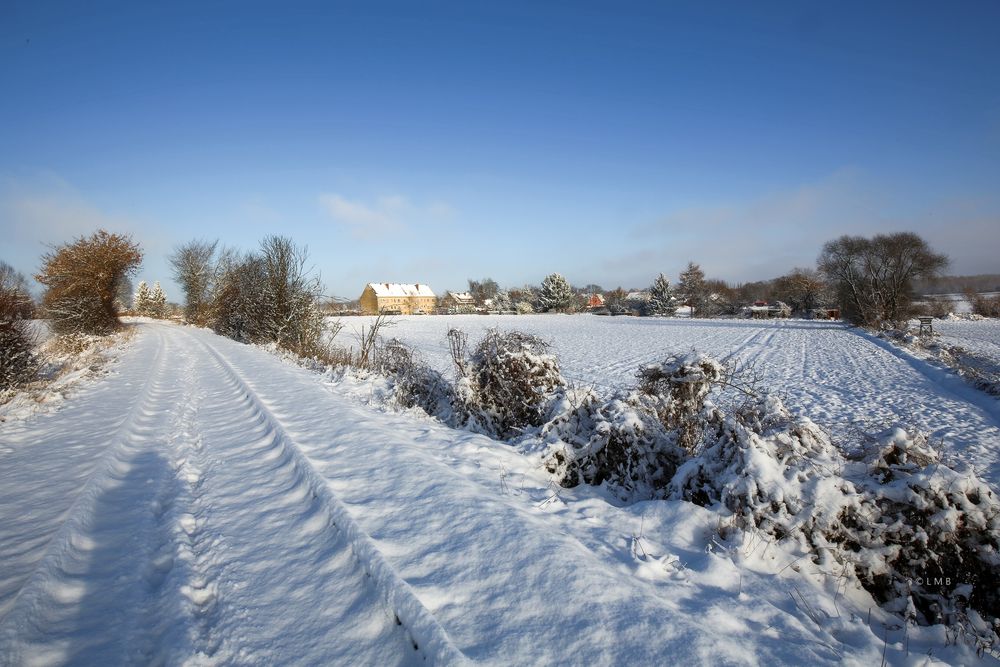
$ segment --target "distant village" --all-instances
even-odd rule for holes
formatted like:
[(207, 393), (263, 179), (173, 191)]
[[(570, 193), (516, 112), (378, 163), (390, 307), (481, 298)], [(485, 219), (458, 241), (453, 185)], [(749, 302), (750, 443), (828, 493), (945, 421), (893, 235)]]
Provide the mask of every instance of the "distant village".
[[(606, 291), (593, 284), (582, 289), (570, 287), (568, 283), (554, 287), (551, 283), (565, 280), (553, 273), (541, 287), (528, 286), (507, 290), (500, 289), (490, 278), (479, 281), (470, 280), (467, 291), (446, 291), (439, 296), (427, 283), (404, 283), (374, 282), (366, 284), (358, 300), (351, 301), (331, 301), (326, 310), (333, 315), (374, 315), (527, 314), (539, 312), (587, 312), (599, 315), (625, 316), (665, 315), (698, 316), (738, 316), (754, 318), (790, 318), (796, 310), (792, 305), (776, 298), (754, 298), (733, 304), (735, 295), (713, 290), (718, 285), (700, 284), (700, 294), (689, 295), (690, 289), (676, 290), (662, 277), (649, 289), (627, 291), (620, 288)], [(836, 309), (811, 304), (810, 317), (831, 318), (840, 317)], [(757, 291), (766, 294), (774, 291), (763, 287), (769, 283), (760, 283)], [(563, 295), (554, 297), (545, 293), (562, 289)]]

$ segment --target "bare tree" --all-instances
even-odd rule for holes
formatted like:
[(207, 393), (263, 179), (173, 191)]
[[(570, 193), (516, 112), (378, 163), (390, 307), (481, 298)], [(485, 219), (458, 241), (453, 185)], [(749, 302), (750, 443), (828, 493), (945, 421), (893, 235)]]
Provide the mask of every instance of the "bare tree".
[(184, 316), (188, 322), (202, 326), (209, 323), (213, 276), (215, 272), (214, 259), (218, 241), (193, 240), (174, 249), (173, 253), (168, 257), (173, 269), (173, 276), (184, 292), (185, 298)]
[(774, 280), (773, 290), (777, 298), (789, 304), (794, 312), (809, 314), (824, 303), (827, 299), (827, 285), (819, 271), (803, 268), (795, 268), (789, 273)]
[(322, 336), (323, 318), (319, 308), (319, 301), (322, 295), (322, 287), (319, 277), (308, 268), (308, 250), (297, 246), (286, 236), (268, 236), (261, 243), (260, 253), (264, 270), (264, 295), (266, 303), (263, 309), (264, 337), (286, 349), (308, 356), (316, 349)]
[(36, 279), (47, 288), (43, 298), (43, 304), (57, 333), (77, 332), (100, 334), (108, 334), (119, 326), (117, 297), (125, 280), (138, 269), (142, 260), (142, 251), (129, 235), (111, 234), (103, 229), (88, 237), (82, 237), (69, 244), (57, 247), (42, 257), (43, 265)]
[(488, 277), (478, 281), (471, 279), (468, 280), (469, 292), (477, 306), (483, 306), (487, 300), (495, 299), (500, 287), (494, 279)]
[(873, 328), (901, 325), (911, 314), (914, 280), (934, 277), (948, 264), (947, 256), (933, 251), (923, 239), (911, 232), (900, 232), (871, 238), (844, 236), (825, 244), (818, 260), (819, 271), (834, 285), (841, 304), (844, 317), (855, 324)]
[(257, 343), (273, 343), (302, 356), (320, 356), (326, 352), (324, 344), (324, 319), (319, 306), (322, 293), (320, 280), (308, 267), (307, 249), (297, 247), (288, 237), (270, 236), (262, 240), (259, 252), (243, 254), (231, 249), (224, 249), (220, 252), (211, 278), (212, 296), (208, 319), (216, 332), (242, 342)]

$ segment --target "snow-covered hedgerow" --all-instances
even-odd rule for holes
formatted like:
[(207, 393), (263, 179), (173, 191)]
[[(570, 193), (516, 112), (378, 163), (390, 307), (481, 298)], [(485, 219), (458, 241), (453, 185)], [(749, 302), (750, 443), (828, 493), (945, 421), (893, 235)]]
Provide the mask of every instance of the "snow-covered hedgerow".
[(454, 392), (449, 382), (438, 372), (419, 359), (412, 349), (397, 339), (392, 339), (377, 350), (375, 369), (388, 377), (393, 384), (392, 394), (397, 402), (405, 408), (419, 407), (430, 415), (438, 417), (447, 422), (450, 418), (454, 401)]
[(886, 608), (921, 623), (965, 623), (971, 631), (993, 634), (978, 616), (1000, 618), (1000, 499), (972, 473), (959, 473), (943, 464), (925, 437), (896, 428), (860, 443), (859, 453), (849, 457), (834, 445), (827, 433), (809, 419), (792, 415), (775, 396), (761, 395), (728, 413), (708, 400), (712, 387), (728, 381), (727, 371), (714, 360), (690, 353), (639, 370), (639, 389), (621, 391), (605, 402), (592, 392), (564, 392), (541, 432), (548, 444), (545, 465), (562, 486), (601, 485), (625, 501), (667, 497), (719, 509), (730, 516), (732, 528), (759, 533), (809, 554), (824, 571), (857, 579)]
[(585, 484), (597, 485), (606, 484), (611, 491), (623, 499), (632, 499), (661, 497), (685, 453), (678, 445), (677, 434), (666, 429), (657, 418), (659, 403), (655, 398), (638, 391), (620, 392), (605, 402), (589, 390), (576, 390), (564, 393), (553, 407), (551, 420), (542, 427), (542, 435), (550, 445), (544, 464), (560, 485), (570, 487)]
[(726, 371), (719, 362), (701, 353), (690, 352), (686, 354), (671, 356), (662, 363), (643, 366), (638, 370), (639, 390), (654, 402), (657, 417), (663, 426), (676, 432), (677, 444), (689, 453), (695, 451), (701, 438), (703, 429), (712, 418), (710, 413), (705, 413), (706, 399), (710, 391), (722, 381)]
[(516, 331), (504, 332), (493, 329), (486, 333), (468, 358), (456, 359), (458, 376), (455, 386), (455, 422), (469, 428), (504, 440), (521, 434), (528, 428), (541, 426), (550, 411), (550, 405), (565, 383), (560, 373), (557, 360), (549, 351), (549, 345), (538, 337)]
[(685, 459), (701, 449), (706, 430), (711, 436), (723, 415), (707, 398), (712, 389), (726, 380), (726, 369), (717, 361), (698, 352), (670, 356), (664, 362), (641, 367), (637, 374), (638, 388), (617, 392), (606, 401), (591, 392), (564, 395), (563, 401), (557, 402), (541, 433), (550, 447), (544, 464), (562, 486), (571, 487), (579, 484), (606, 485), (609, 491), (626, 501), (665, 497), (674, 472)]
[(702, 451), (680, 466), (670, 485), (670, 496), (705, 506), (721, 505), (732, 514), (736, 528), (759, 531), (776, 540), (793, 540), (823, 568), (852, 575), (886, 608), (923, 623), (968, 621), (966, 607), (986, 617), (1000, 617), (1000, 499), (973, 473), (960, 473), (942, 464), (925, 437), (894, 428), (874, 438), (862, 454), (848, 458), (834, 446), (827, 435), (808, 419), (792, 417), (776, 398), (765, 398), (742, 416), (725, 416)]

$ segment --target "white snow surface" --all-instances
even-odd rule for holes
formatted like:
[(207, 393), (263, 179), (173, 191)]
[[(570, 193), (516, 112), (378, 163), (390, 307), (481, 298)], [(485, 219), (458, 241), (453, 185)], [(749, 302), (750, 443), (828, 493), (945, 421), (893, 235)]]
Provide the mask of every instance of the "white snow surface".
[(976, 319), (951, 318), (942, 320), (934, 320), (932, 325), (935, 333), (939, 334), (943, 343), (950, 346), (957, 346), (978, 357), (991, 360), (995, 364), (1000, 366), (1000, 319)]
[[(616, 508), (597, 489), (554, 489), (536, 460), (487, 437), (454, 430), (417, 413), (384, 413), (356, 401), (360, 383), (300, 368), (258, 348), (241, 345), (203, 330), (142, 321), (132, 344), (104, 375), (63, 403), (60, 410), (0, 424), (0, 665), (118, 664), (594, 664), (875, 664), (884, 654), (891, 664), (996, 664), (962, 644), (947, 646), (943, 628), (902, 628), (864, 593), (814, 569), (802, 555), (753, 538), (731, 545), (717, 539), (719, 514), (687, 503), (654, 501)], [(599, 318), (517, 318), (518, 329), (533, 321), (550, 337), (567, 342), (568, 370), (614, 383), (626, 380), (648, 340), (665, 337), (670, 329), (629, 320), (634, 335), (617, 342)], [(690, 323), (688, 342), (742, 340), (742, 348), (766, 357), (775, 336), (815, 349), (806, 336), (817, 332), (845, 364), (856, 347), (870, 368), (893, 371), (917, 388), (930, 381), (897, 357), (841, 328)], [(579, 356), (587, 344), (603, 352), (588, 368)], [(927, 391), (923, 400), (938, 396), (961, 407), (961, 397)], [(660, 344), (644, 353), (661, 359), (666, 351)], [(446, 327), (457, 318), (424, 318)]]
[[(776, 392), (793, 413), (808, 417), (847, 444), (855, 430), (878, 431), (894, 425), (922, 430), (943, 444), (946, 461), (973, 466), (982, 477), (995, 485), (1000, 481), (1000, 402), (933, 365), (855, 328), (833, 321), (602, 317), (587, 315), (565, 315), (397, 317), (383, 335), (398, 338), (416, 348), (430, 365), (450, 376), (451, 364), (445, 332), (453, 326), (468, 333), (471, 347), (487, 328), (514, 329), (538, 335), (550, 343), (566, 379), (610, 393), (615, 388), (634, 385), (638, 366), (661, 361), (669, 355), (695, 350), (734, 364), (752, 364), (762, 378), (762, 387)], [(1000, 354), (1000, 320), (935, 321), (935, 328), (947, 336), (961, 337), (962, 345)], [(353, 336), (370, 318), (346, 316), (338, 341), (346, 345), (355, 344)]]

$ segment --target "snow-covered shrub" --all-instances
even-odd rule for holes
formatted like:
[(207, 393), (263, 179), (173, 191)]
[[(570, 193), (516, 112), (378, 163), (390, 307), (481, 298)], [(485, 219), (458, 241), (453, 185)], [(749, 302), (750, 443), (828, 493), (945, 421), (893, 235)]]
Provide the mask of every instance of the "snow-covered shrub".
[(560, 485), (570, 488), (582, 484), (600, 485), (607, 483), (609, 490), (623, 499), (631, 499), (661, 497), (685, 453), (676, 445), (676, 434), (665, 429), (657, 418), (655, 400), (638, 391), (622, 392), (603, 403), (591, 390), (572, 390), (564, 393), (552, 408), (553, 418), (542, 428), (542, 434), (550, 444), (545, 461), (546, 467)]
[(966, 290), (966, 297), (971, 305), (972, 313), (985, 317), (1000, 318), (1000, 295), (996, 295), (988, 296), (978, 293), (973, 290)]
[(942, 464), (925, 438), (896, 428), (878, 436), (863, 453), (850, 459), (841, 454), (824, 431), (805, 418), (793, 418), (777, 399), (768, 396), (738, 418), (728, 415), (711, 434), (706, 434), (704, 450), (680, 466), (670, 485), (670, 496), (705, 506), (721, 505), (732, 513), (736, 528), (757, 530), (776, 539), (792, 539), (822, 567), (849, 571), (884, 606), (923, 623), (950, 622), (940, 610), (970, 608), (987, 617), (1000, 617), (1000, 499), (972, 473), (961, 474)]
[(846, 475), (852, 478), (865, 499), (860, 504), (861, 516), (868, 520), (848, 533), (850, 542), (860, 541), (863, 550), (869, 543), (876, 548), (869, 558), (854, 564), (864, 584), (880, 602), (888, 603), (902, 613), (911, 599), (922, 623), (952, 622), (941, 614), (951, 606), (960, 611), (966, 605), (981, 614), (1000, 619), (1000, 498), (973, 473), (960, 473), (942, 464), (924, 436), (911, 435), (901, 429), (892, 429), (882, 434), (860, 460), (849, 465)]
[(780, 539), (791, 534), (798, 521), (824, 521), (828, 514), (810, 506), (807, 512), (802, 512), (812, 495), (829, 496), (828, 482), (836, 485), (844, 461), (825, 433), (807, 419), (794, 419), (777, 398), (763, 395), (755, 404), (747, 406), (739, 416), (727, 415), (715, 422), (711, 430), (705, 434), (701, 449), (680, 467), (670, 484), (670, 496), (705, 506), (720, 503), (733, 513), (737, 528), (758, 527)]
[(211, 325), (215, 332), (242, 342), (262, 344), (273, 343), (300, 356), (315, 357), (324, 355), (324, 320), (318, 305), (321, 294), (320, 279), (307, 268), (308, 256), (306, 249), (297, 247), (288, 237), (269, 236), (262, 240), (258, 252), (243, 254), (223, 249), (216, 263), (212, 294)]
[(639, 388), (617, 393), (604, 402), (591, 392), (567, 392), (555, 406), (542, 432), (549, 444), (546, 466), (560, 484), (569, 487), (584, 483), (595, 485), (607, 483), (609, 490), (625, 500), (663, 497), (678, 465), (699, 447), (706, 428), (712, 429), (720, 418), (718, 410), (706, 400), (713, 386), (717, 386), (725, 376), (724, 368), (714, 359), (694, 352), (672, 356), (661, 363), (641, 367), (638, 372)]
[(32, 313), (33, 305), (24, 276), (4, 262), (0, 262), (0, 391), (30, 380), (35, 374), (38, 365), (34, 354), (35, 338), (28, 320)]
[(28, 322), (24, 320), (1, 318), (0, 323), (0, 391), (14, 387), (28, 381), (34, 377), (37, 370), (37, 361), (34, 352), (35, 339)]
[(455, 385), (457, 421), (475, 430), (504, 439), (518, 435), (527, 428), (540, 426), (549, 412), (549, 406), (558, 391), (564, 384), (557, 361), (548, 351), (549, 345), (537, 336), (514, 331), (506, 332), (490, 329), (484, 336), (461, 368)]
[(719, 362), (701, 353), (691, 352), (672, 356), (661, 363), (644, 366), (638, 371), (639, 391), (655, 399), (656, 414), (662, 425), (677, 432), (677, 444), (690, 453), (694, 451), (701, 439), (702, 432), (711, 417), (704, 414), (708, 393), (723, 380), (726, 371)]
[(514, 304), (514, 308), (517, 314), (530, 314), (534, 313), (534, 309), (531, 303), (524, 301), (519, 301)]
[(397, 339), (392, 339), (384, 344), (378, 351), (375, 365), (376, 370), (390, 378), (393, 384), (393, 394), (397, 402), (405, 408), (418, 407), (430, 415), (448, 419), (450, 415), (453, 398), (453, 392), (450, 384), (441, 374), (416, 357), (412, 349)]

